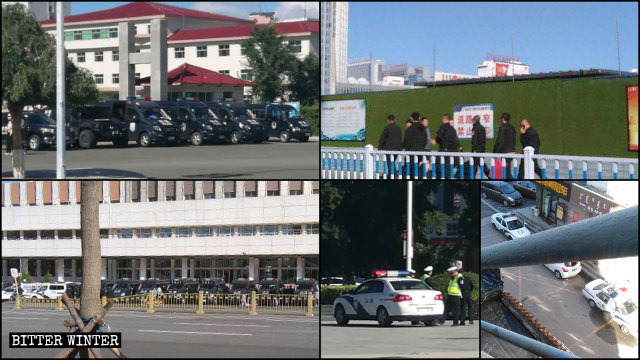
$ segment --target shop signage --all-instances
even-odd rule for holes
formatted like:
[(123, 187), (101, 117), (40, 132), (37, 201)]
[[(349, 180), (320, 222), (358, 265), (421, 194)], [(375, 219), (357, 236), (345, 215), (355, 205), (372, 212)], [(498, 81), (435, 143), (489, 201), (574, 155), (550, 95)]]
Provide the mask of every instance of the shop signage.
[(574, 184), (571, 193), (570, 202), (578, 205), (595, 215), (605, 214), (623, 207), (612, 200), (590, 190)]
[(565, 200), (569, 201), (571, 193), (571, 183), (564, 181), (536, 181), (536, 183), (540, 185), (546, 189), (556, 194)]

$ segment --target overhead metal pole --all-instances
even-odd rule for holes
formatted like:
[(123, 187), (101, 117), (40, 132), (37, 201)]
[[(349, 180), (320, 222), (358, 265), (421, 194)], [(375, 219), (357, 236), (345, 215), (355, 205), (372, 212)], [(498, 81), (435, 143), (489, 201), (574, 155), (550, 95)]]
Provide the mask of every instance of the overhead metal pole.
[(412, 239), (413, 241), (412, 226), (412, 181), (408, 181), (407, 188), (407, 241), (406, 239), (407, 245), (407, 259), (406, 266), (407, 264), (407, 270), (413, 269), (412, 268), (413, 246)]
[(65, 117), (65, 73), (64, 26), (63, 21), (64, 15), (63, 6), (64, 2), (57, 2), (56, 5), (56, 105), (56, 121), (57, 125), (56, 130), (56, 179), (64, 179), (66, 176), (66, 163), (65, 148), (66, 144)]
[(523, 238), (482, 248), (481, 257), (481, 267), (485, 269), (575, 261), (594, 260), (634, 256), (638, 256), (638, 205), (628, 208), (567, 225), (536, 233)]
[(620, 52), (620, 48), (619, 29), (619, 20), (617, 12), (616, 15), (616, 27), (617, 45), (618, 61), (618, 65), (619, 75), (621, 75), (621, 71)]
[(537, 355), (547, 358), (579, 358), (579, 357), (571, 353), (564, 351), (530, 338), (481, 320), (480, 322), (481, 330), (489, 333), (499, 338)]

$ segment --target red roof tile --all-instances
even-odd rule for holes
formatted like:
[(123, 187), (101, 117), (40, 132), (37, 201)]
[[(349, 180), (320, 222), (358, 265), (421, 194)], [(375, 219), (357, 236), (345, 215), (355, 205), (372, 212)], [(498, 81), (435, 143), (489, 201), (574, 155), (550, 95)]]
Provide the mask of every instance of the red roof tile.
[[(236, 78), (186, 63), (185, 63), (166, 73), (170, 85), (195, 84), (222, 85), (230, 85), (255, 86), (256, 83)], [(139, 80), (139, 85), (148, 85), (150, 82), (150, 77), (146, 77)]]
[[(114, 20), (127, 18), (148, 17), (160, 15), (173, 16), (180, 16), (218, 20), (227, 21), (234, 21), (246, 23), (251, 23), (252, 21), (248, 20), (189, 9), (163, 4), (151, 2), (133, 2), (115, 8), (99, 11), (65, 17), (65, 24), (94, 21)], [(55, 25), (56, 19), (52, 19), (39, 22), (43, 25)]]
[[(189, 29), (179, 30), (168, 38), (168, 42), (175, 42), (188, 40), (237, 37), (249, 37), (255, 25), (241, 25), (237, 26), (221, 27), (211, 28)], [(319, 21), (300, 21), (298, 22), (287, 22), (275, 24), (277, 32), (281, 34), (306, 33), (319, 33)]]

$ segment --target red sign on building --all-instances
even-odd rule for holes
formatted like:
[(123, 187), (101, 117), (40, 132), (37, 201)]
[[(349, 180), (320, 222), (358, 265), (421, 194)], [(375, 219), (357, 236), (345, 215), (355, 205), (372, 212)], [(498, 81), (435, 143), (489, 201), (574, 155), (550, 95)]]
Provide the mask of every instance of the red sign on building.
[(500, 63), (496, 63), (496, 76), (507, 76), (509, 65), (510, 64)]

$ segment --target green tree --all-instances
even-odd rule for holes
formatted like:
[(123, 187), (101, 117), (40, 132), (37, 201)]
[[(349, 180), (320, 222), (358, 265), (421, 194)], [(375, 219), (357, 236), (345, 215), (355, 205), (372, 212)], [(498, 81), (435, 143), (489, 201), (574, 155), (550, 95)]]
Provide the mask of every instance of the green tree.
[(301, 114), (310, 125), (312, 127), (312, 131), (314, 135), (319, 135), (319, 104), (315, 102), (315, 104), (307, 106), (301, 104), (300, 111)]
[(285, 36), (277, 33), (276, 29), (274, 24), (255, 25), (249, 39), (244, 42), (246, 49), (245, 55), (247, 60), (247, 65), (251, 68), (256, 86), (253, 91), (253, 96), (257, 98), (259, 102), (272, 101), (278, 98), (282, 98), (287, 90), (287, 79), (286, 74), (294, 65), (296, 59), (292, 51), (290, 46), (284, 43)]
[(51, 273), (47, 272), (43, 278), (42, 278), (41, 282), (50, 282), (55, 281), (55, 280)]
[(33, 279), (31, 276), (28, 271), (29, 270), (24, 269), (21, 273), (21, 282), (26, 282), (30, 283), (35, 281)]
[(313, 54), (310, 54), (302, 60), (296, 58), (293, 66), (286, 76), (289, 78), (288, 90), (290, 91), (290, 99), (296, 101), (300, 101), (301, 105), (312, 105), (319, 101), (320, 94), (318, 85), (320, 80), (319, 58)]

